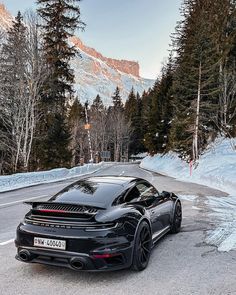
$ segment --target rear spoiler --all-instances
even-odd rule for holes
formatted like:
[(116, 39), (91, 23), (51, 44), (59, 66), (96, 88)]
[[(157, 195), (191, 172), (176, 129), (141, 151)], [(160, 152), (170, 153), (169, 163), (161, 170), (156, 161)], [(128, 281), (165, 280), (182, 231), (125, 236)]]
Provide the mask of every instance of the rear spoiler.
[(43, 202), (31, 201), (33, 202), (29, 201), (25, 201), (27, 202), (22, 202), (27, 205), (31, 205), (33, 210), (36, 206), (42, 205), (46, 205), (50, 204), (55, 205), (67, 205), (82, 206), (95, 209), (102, 210), (106, 210), (106, 208), (100, 206), (83, 204), (73, 203), (51, 202)]

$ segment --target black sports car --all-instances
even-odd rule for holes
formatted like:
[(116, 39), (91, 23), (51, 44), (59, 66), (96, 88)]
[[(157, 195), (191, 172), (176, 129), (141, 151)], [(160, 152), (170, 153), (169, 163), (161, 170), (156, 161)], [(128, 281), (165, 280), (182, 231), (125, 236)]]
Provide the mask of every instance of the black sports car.
[(147, 267), (152, 248), (161, 237), (168, 232), (175, 233), (179, 232), (181, 226), (182, 216), (181, 202), (175, 194), (166, 192), (159, 193), (150, 183), (145, 180), (133, 177), (99, 176), (80, 180), (70, 185), (45, 202), (26, 202), (33, 207), (26, 215), (23, 222), (18, 226), (15, 243), (18, 251), (16, 257), (19, 261), (69, 267), (75, 270), (101, 271), (110, 270), (115, 270), (132, 267), (136, 270), (142, 270)]

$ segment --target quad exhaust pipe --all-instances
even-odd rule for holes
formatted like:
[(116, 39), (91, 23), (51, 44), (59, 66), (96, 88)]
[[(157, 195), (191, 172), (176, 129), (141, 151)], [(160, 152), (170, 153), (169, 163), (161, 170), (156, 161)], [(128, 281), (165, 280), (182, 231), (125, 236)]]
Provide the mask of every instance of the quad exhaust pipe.
[[(18, 254), (18, 259), (24, 262), (29, 262), (37, 256), (31, 253), (27, 250), (23, 249), (24, 250), (20, 250)], [(81, 270), (85, 268), (85, 264), (84, 263), (80, 258), (74, 257), (75, 258), (71, 258), (69, 262), (72, 268), (76, 270)]]
[(70, 265), (76, 270), (82, 270), (84, 268), (84, 264), (80, 259), (76, 258), (72, 258), (70, 261)]

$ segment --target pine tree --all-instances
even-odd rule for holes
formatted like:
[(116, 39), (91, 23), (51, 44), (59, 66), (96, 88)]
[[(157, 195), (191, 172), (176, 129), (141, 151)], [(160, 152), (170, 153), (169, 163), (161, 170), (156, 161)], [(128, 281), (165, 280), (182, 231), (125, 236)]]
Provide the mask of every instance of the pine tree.
[(172, 92), (173, 73), (171, 56), (167, 65), (163, 67), (162, 72), (161, 78), (156, 81), (152, 90), (148, 93), (149, 101), (149, 111), (146, 117), (146, 131), (144, 137), (145, 141), (145, 145), (149, 152), (152, 154), (159, 152), (162, 153), (167, 151), (169, 144), (169, 137), (171, 122), (173, 116), (172, 95), (171, 90)]
[(38, 12), (43, 20), (43, 25), (42, 25), (44, 40), (44, 48), (46, 60), (48, 65), (48, 69), (50, 72), (50, 77), (47, 85), (45, 85), (44, 93), (44, 100), (48, 103), (52, 102), (54, 108), (60, 112), (64, 113), (64, 107), (67, 96), (73, 94), (73, 90), (72, 85), (74, 81), (74, 75), (69, 63), (71, 59), (75, 56), (77, 52), (74, 46), (71, 46), (68, 42), (68, 38), (71, 37), (76, 29), (83, 29), (84, 25), (80, 19), (80, 9), (78, 5), (79, 0), (57, 0), (53, 1), (49, 0), (38, 0), (37, 3), (39, 5)]
[(125, 103), (125, 116), (127, 121), (133, 121), (133, 119), (136, 115), (137, 111), (137, 104), (136, 97), (134, 91), (134, 89), (133, 86), (129, 94), (128, 98)]
[(13, 25), (7, 33), (6, 40), (2, 47), (0, 62), (0, 115), (1, 119), (0, 136), (2, 140), (4, 148), (9, 150), (6, 154), (4, 150), (0, 153), (8, 155), (7, 164), (7, 172), (17, 171), (22, 164), (21, 153), (21, 147), (24, 130), (26, 98), (27, 96), (26, 70), (27, 64), (27, 51), (26, 28), (22, 21), (22, 17), (19, 11)]
[(107, 150), (109, 137), (107, 133), (107, 111), (99, 95), (97, 95), (92, 104), (89, 113), (90, 114), (91, 132), (92, 145), (94, 149), (95, 153), (99, 154), (99, 152)]
[(116, 110), (123, 110), (123, 106), (124, 108), (123, 104), (120, 94), (120, 90), (118, 86), (117, 86), (115, 91), (112, 97), (113, 104), (113, 108)]
[(192, 1), (184, 1), (183, 12), (184, 19), (177, 28), (174, 43), (177, 54), (174, 78), (173, 93), (175, 101), (175, 117), (172, 123), (171, 138), (172, 148), (182, 153), (182, 155), (197, 160), (200, 154), (204, 149), (210, 137), (216, 134), (215, 125), (218, 120), (219, 115), (218, 108), (219, 86), (219, 64), (222, 57), (219, 53), (218, 47), (215, 42), (214, 32), (216, 23), (213, 19), (217, 16), (213, 13), (213, 9), (219, 1), (206, 0)]
[[(80, 18), (80, 9), (78, 5), (79, 0), (57, 0), (53, 1), (49, 0), (37, 0), (39, 7), (38, 12), (43, 20), (43, 25), (42, 25), (44, 41), (44, 49), (49, 75), (47, 82), (43, 85), (42, 92), (42, 100), (41, 107), (44, 111), (44, 118), (40, 127), (39, 132), (41, 136), (38, 156), (41, 167), (53, 168), (60, 163), (60, 166), (68, 165), (69, 155), (69, 140), (70, 136), (68, 122), (67, 118), (66, 101), (73, 96), (73, 90), (74, 74), (70, 66), (70, 60), (76, 55), (76, 51), (75, 47), (69, 44), (68, 39), (73, 34), (76, 29), (83, 29), (84, 25)], [(51, 150), (56, 151), (55, 154), (59, 158), (53, 157), (48, 162), (47, 155), (51, 154)], [(58, 137), (53, 140), (52, 135), (58, 136), (59, 128), (61, 128), (61, 143), (58, 142)], [(52, 130), (58, 131), (50, 133), (49, 125)], [(50, 167), (47, 166), (50, 162)], [(64, 162), (62, 160), (64, 155)], [(62, 158), (60, 159), (60, 154)]]
[(129, 147), (129, 153), (130, 155), (135, 154), (137, 154), (144, 151), (145, 149), (143, 143), (142, 121), (142, 101), (138, 93), (135, 96), (134, 89), (132, 88), (127, 100), (125, 104), (125, 117), (127, 122), (130, 126)]
[(127, 153), (128, 147), (127, 148), (128, 143), (130, 127), (126, 122), (125, 119), (124, 108), (121, 96), (120, 97), (120, 92), (119, 87), (117, 87), (112, 97), (113, 103), (113, 104), (108, 110), (108, 131), (110, 139), (110, 148), (113, 152), (114, 160), (115, 161), (119, 162), (124, 154), (126, 154), (126, 158), (128, 157)]
[(78, 98), (76, 98), (74, 102), (69, 109), (69, 120), (70, 132), (72, 136), (70, 144), (70, 149), (72, 152), (72, 159), (71, 163), (73, 167), (74, 166), (77, 165), (80, 161), (81, 158), (85, 156), (86, 150), (87, 148), (85, 144), (87, 135), (85, 129), (84, 131), (85, 117), (84, 108), (80, 102)]
[(143, 144), (146, 150), (144, 151), (148, 150), (147, 143), (145, 138), (147, 135), (149, 131), (149, 116), (152, 109), (152, 99), (151, 95), (152, 91), (150, 88), (149, 91), (145, 91), (142, 93), (141, 100), (142, 109), (141, 113), (141, 117), (142, 135), (143, 133), (142, 138)]
[(59, 114), (53, 114), (52, 117), (48, 116), (47, 136), (45, 139), (45, 147), (51, 147), (44, 151), (45, 155), (44, 162), (44, 168), (48, 169), (60, 167), (70, 167), (71, 156), (71, 152), (69, 149), (69, 145), (71, 141), (70, 134), (68, 131), (67, 126), (65, 126), (64, 118)]
[(222, 133), (226, 136), (236, 136), (236, 94), (235, 90), (236, 78), (236, 45), (236, 1), (224, 0), (222, 1), (217, 1), (215, 6), (214, 15), (215, 15), (214, 22), (216, 22), (215, 29), (215, 38), (214, 40), (218, 49), (218, 51), (222, 58), (219, 65), (219, 80), (220, 84), (219, 107), (219, 116), (218, 127), (221, 133)]

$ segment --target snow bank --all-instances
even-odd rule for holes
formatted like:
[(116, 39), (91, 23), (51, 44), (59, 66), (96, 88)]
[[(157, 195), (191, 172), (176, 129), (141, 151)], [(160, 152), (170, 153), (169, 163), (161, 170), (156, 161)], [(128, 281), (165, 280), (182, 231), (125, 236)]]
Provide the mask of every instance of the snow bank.
[[(205, 208), (207, 208), (208, 216), (208, 222), (215, 225), (215, 226), (205, 232), (205, 238), (204, 240), (206, 244), (217, 247), (218, 251), (223, 252), (228, 252), (232, 250), (236, 250), (236, 209), (235, 211), (236, 203), (236, 196), (220, 197), (209, 196), (205, 196), (205, 198), (201, 199), (204, 203)], [(198, 210), (202, 210), (202, 202), (199, 202), (199, 196), (189, 195), (179, 195), (180, 199), (191, 202), (192, 204), (192, 209)]]
[(211, 215), (217, 218), (218, 222), (217, 226), (213, 231), (209, 230), (207, 233), (206, 240), (205, 240), (207, 244), (213, 245), (217, 247), (219, 251), (227, 252), (231, 250), (236, 250), (236, 209), (235, 211), (236, 203), (236, 197), (230, 197), (224, 198), (208, 197), (207, 206), (212, 209)]
[(75, 177), (80, 175), (84, 175), (88, 173), (94, 172), (101, 168), (104, 163), (100, 163), (98, 164), (89, 164), (79, 167), (75, 167), (71, 169), (63, 168), (55, 169), (48, 171), (37, 172), (23, 173), (15, 174), (7, 176), (0, 176), (0, 192), (10, 191), (11, 190), (26, 187), (43, 183), (48, 183), (58, 181)]
[[(233, 148), (232, 143), (229, 139), (218, 138), (214, 143), (210, 145), (204, 154), (200, 157), (198, 165), (192, 172), (192, 176), (190, 176), (190, 169), (189, 164), (181, 160), (176, 153), (170, 153), (164, 156), (158, 155), (151, 157), (149, 156), (142, 160), (140, 165), (142, 168), (168, 175), (176, 178), (180, 180), (202, 184), (228, 192), (231, 196), (226, 198), (222, 198), (211, 196), (206, 197), (205, 205), (208, 207), (211, 216), (216, 227), (206, 232), (205, 243), (216, 246), (219, 251), (225, 251), (236, 250), (236, 213), (235, 209), (236, 205), (236, 150)], [(186, 196), (184, 195), (179, 197), (187, 201), (193, 202), (193, 208), (198, 210), (198, 203), (194, 201), (198, 196)]]
[(205, 153), (201, 156), (197, 167), (193, 169), (192, 176), (190, 176), (190, 168), (188, 164), (180, 159), (176, 153), (171, 152), (164, 156), (160, 155), (156, 155), (152, 157), (149, 156), (142, 160), (140, 166), (142, 168), (168, 175), (184, 181), (199, 183), (225, 191), (232, 195), (236, 195), (236, 150), (232, 146), (232, 141), (229, 139), (218, 138), (214, 143), (209, 146)]

